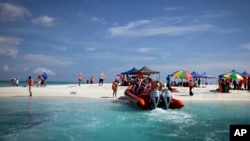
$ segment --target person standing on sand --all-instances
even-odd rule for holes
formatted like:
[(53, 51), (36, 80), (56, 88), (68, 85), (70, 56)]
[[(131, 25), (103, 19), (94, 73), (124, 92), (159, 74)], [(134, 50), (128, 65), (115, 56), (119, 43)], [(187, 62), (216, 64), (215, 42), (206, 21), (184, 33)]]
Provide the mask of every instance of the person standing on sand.
[(18, 88), (19, 84), (19, 80), (20, 79), (16, 78), (16, 85)]
[(169, 74), (166, 78), (168, 86), (169, 84), (170, 86), (170, 80), (171, 82), (170, 76)]
[(199, 77), (198, 82), (198, 87), (200, 87), (200, 86), (201, 81)]
[(81, 73), (79, 73), (78, 78), (78, 83), (80, 87), (80, 84), (83, 78)]
[(115, 80), (112, 84), (113, 96), (113, 98), (117, 98), (117, 93), (118, 85), (118, 81)]
[(94, 82), (94, 78), (93, 74), (90, 78), (90, 84), (93, 84)]
[(105, 76), (103, 72), (101, 72), (99, 80), (99, 86), (102, 86), (104, 81)]
[(28, 89), (30, 94), (29, 96), (32, 96), (31, 86), (32, 87), (34, 83), (34, 82), (31, 76), (29, 76), (27, 80), (28, 85)]
[(194, 83), (192, 79), (190, 79), (189, 86), (189, 95), (192, 96), (193, 96), (192, 88), (194, 87)]

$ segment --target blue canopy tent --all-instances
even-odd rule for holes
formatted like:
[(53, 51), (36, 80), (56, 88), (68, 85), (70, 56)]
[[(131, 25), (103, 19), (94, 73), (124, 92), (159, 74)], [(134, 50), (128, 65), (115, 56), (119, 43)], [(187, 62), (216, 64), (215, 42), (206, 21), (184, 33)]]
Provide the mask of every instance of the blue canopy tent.
[(191, 74), (193, 78), (204, 78), (204, 76), (195, 72), (194, 70)]
[(205, 71), (202, 75), (203, 75), (203, 78), (216, 78), (216, 77), (208, 75)]
[(250, 73), (249, 75), (245, 70), (242, 74), (243, 77), (250, 77)]
[(138, 69), (134, 67), (133, 68), (127, 71), (120, 73), (123, 75), (128, 75), (135, 74), (136, 71), (137, 73)]
[(139, 70), (135, 68), (135, 67), (130, 70), (126, 71), (127, 72), (122, 72), (121, 75), (138, 75), (139, 74), (144, 75), (159, 74), (159, 80), (160, 78), (160, 72), (159, 71), (155, 71), (148, 68), (144, 66), (145, 67), (143, 67), (140, 69)]
[(121, 73), (122, 77), (122, 85), (124, 86), (129, 85), (130, 82), (135, 80), (132, 80), (136, 77), (131, 76), (133, 77), (129, 77), (129, 75), (135, 75), (135, 71), (136, 73), (138, 70), (138, 69), (134, 67), (133, 68), (127, 71)]
[(203, 73), (202, 74), (203, 78), (205, 78), (205, 84), (208, 84), (207, 79), (215, 79), (216, 77), (209, 75), (205, 72)]

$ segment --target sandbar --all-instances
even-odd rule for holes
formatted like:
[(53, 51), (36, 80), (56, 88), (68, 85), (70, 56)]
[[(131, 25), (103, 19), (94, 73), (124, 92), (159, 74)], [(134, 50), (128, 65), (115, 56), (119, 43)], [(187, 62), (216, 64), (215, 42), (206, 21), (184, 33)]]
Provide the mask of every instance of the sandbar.
[[(97, 84), (81, 84), (79, 87), (77, 84), (57, 85), (48, 85), (45, 87), (39, 87), (33, 86), (32, 89), (33, 97), (50, 97), (54, 96), (73, 97), (99, 98), (106, 99), (116, 99), (120, 97), (124, 96), (124, 92), (128, 86), (119, 86), (117, 93), (117, 98), (113, 98), (113, 92), (111, 88), (112, 83), (107, 83), (100, 86)], [(217, 85), (207, 85), (204, 87), (197, 87), (193, 88), (194, 96), (189, 96), (189, 88), (185, 87), (176, 87), (178, 92), (172, 92), (173, 97), (185, 101), (245, 101), (250, 102), (250, 91), (246, 90), (232, 90), (228, 93), (221, 93), (216, 91)], [(0, 97), (29, 97), (28, 87), (18, 86), (20, 87), (0, 87)]]

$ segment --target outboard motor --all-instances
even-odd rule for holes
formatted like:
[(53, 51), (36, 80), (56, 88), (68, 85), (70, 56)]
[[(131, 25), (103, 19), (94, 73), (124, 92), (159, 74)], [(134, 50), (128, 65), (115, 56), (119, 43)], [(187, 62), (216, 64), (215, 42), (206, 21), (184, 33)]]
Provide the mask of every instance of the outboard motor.
[(168, 109), (172, 98), (171, 91), (167, 89), (163, 89), (162, 92), (163, 106), (162, 104), (163, 109)]
[(160, 91), (157, 89), (155, 89), (150, 92), (151, 106), (152, 110), (153, 109), (157, 108), (158, 102), (159, 104), (160, 96)]

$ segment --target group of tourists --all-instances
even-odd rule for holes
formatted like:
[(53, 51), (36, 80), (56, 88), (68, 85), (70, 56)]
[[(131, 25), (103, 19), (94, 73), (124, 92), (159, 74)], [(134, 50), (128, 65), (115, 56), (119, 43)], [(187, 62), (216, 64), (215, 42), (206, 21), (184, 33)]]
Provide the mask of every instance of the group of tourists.
[[(32, 92), (31, 89), (33, 85), (34, 87), (34, 81), (32, 77), (31, 76), (27, 76), (29, 77), (26, 79), (27, 87), (28, 85), (29, 96), (32, 96)], [(46, 85), (45, 79), (40, 75), (37, 77), (37, 87), (45, 87)], [(15, 86), (18, 87), (19, 85), (19, 79), (15, 77), (12, 77), (11, 80), (11, 86)], [(24, 87), (26, 87), (25, 85)]]
[(156, 108), (160, 101), (161, 98), (163, 102), (162, 108), (163, 106), (163, 109), (168, 109), (169, 107), (172, 96), (171, 93), (171, 87), (168, 85), (164, 85), (158, 80), (154, 80), (150, 78), (138, 78), (134, 81), (133, 81), (131, 85), (132, 85), (131, 92), (136, 95), (140, 97), (140, 96), (145, 95), (149, 95), (150, 97), (151, 108), (154, 109)]
[(46, 87), (46, 80), (42, 77), (44, 76), (40, 75), (37, 77), (37, 87)]
[(229, 92), (229, 90), (250, 90), (250, 79), (247, 78), (249, 77), (244, 77), (244, 79), (240, 80), (232, 79), (226, 78), (228, 79), (220, 78), (219, 77), (218, 82), (219, 88), (220, 88), (222, 92)]
[(19, 85), (19, 79), (15, 77), (12, 77), (11, 80), (11, 86), (16, 87), (20, 86)]
[[(99, 76), (99, 86), (102, 86), (104, 82), (105, 76), (105, 75), (102, 71)], [(83, 77), (82, 73), (79, 73), (77, 80), (78, 78), (78, 84), (80, 87), (81, 82), (83, 81)], [(88, 79), (87, 79), (86, 83), (89, 84), (94, 84), (94, 76), (93, 75)]]

